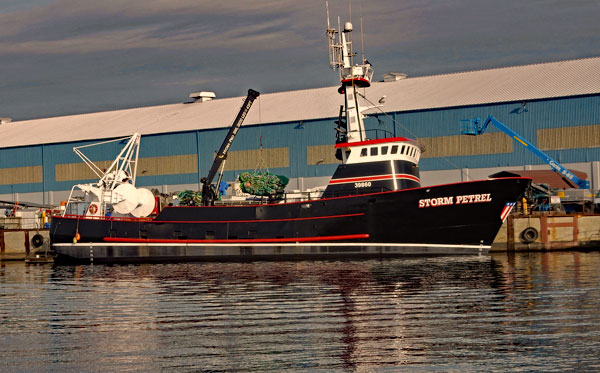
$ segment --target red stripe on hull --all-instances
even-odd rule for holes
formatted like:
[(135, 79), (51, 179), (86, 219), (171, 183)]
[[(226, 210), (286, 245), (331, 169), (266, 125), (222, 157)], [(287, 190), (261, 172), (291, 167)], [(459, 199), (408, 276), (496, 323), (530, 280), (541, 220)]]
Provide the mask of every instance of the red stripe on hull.
[(380, 175), (378, 176), (371, 176), (367, 177), (351, 178), (339, 179), (332, 180), (328, 183), (330, 184), (347, 183), (357, 182), (368, 181), (375, 181), (392, 179), (392, 175)]
[(129, 243), (273, 243), (304, 242), (317, 242), (334, 241), (354, 239), (364, 239), (369, 238), (369, 234), (354, 234), (352, 235), (322, 236), (318, 237), (275, 238), (255, 239), (215, 239), (211, 240), (189, 239), (182, 240), (174, 239), (154, 239), (132, 238), (104, 237), (104, 242)]
[[(336, 179), (332, 179), (328, 184), (337, 184), (348, 183), (368, 181), (379, 181), (392, 179), (394, 177), (391, 175), (377, 175), (379, 176), (374, 176), (355, 178)], [(395, 179), (407, 179), (415, 181), (420, 183), (420, 179), (414, 175), (406, 174), (398, 174)]]
[(417, 177), (413, 175), (407, 174), (399, 174), (395, 176), (397, 177), (395, 178), (400, 179), (407, 179), (415, 181), (420, 183), (420, 179)]

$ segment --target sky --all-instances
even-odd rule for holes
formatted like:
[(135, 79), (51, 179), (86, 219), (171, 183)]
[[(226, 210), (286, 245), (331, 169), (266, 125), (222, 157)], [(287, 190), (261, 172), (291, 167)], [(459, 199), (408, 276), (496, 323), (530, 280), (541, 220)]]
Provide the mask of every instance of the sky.
[[(325, 0), (0, 0), (0, 116), (20, 120), (186, 102), (190, 92), (213, 91), (218, 97), (244, 96), (249, 88), (267, 93), (338, 85), (338, 75), (329, 68), (326, 29)], [(375, 69), (375, 80), (381, 80), (386, 72), (401, 72), (411, 77), (600, 56), (600, 0), (329, 0), (329, 9), (332, 22), (351, 20), (354, 25), (355, 50), (360, 52), (359, 31), (362, 17), (364, 53)]]

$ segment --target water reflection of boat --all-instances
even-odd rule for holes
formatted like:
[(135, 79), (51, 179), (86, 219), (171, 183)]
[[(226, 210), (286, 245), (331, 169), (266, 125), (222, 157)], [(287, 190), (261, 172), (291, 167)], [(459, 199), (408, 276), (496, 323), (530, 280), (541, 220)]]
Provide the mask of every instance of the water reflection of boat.
[[(340, 71), (341, 87), (337, 90), (345, 97), (345, 105), (338, 121), (335, 151), (341, 162), (320, 199), (262, 205), (211, 206), (210, 188), (205, 184), (203, 199), (208, 206), (186, 207), (167, 207), (153, 218), (140, 217), (139, 212), (146, 209), (126, 197), (112, 200), (118, 208), (127, 208), (136, 218), (105, 218), (102, 213), (104, 206), (92, 202), (84, 215), (61, 216), (52, 219), (51, 240), (60, 260), (71, 260), (103, 262), (279, 259), (326, 257), (376, 257), (413, 254), (479, 254), (487, 252), (503, 221), (529, 184), (529, 179), (514, 177), (492, 179), (426, 187), (421, 187), (418, 164), (423, 148), (417, 141), (402, 137), (369, 139), (365, 130), (362, 100), (365, 96), (358, 89), (370, 86), (373, 73), (370, 63), (364, 59), (355, 65), (350, 38), (353, 25), (347, 21), (342, 32), (329, 28), (331, 65)], [(108, 181), (125, 195), (131, 195), (130, 175), (117, 173)], [(233, 125), (223, 146), (229, 147), (237, 130)], [(257, 96), (258, 92), (250, 91), (247, 100)], [(245, 103), (239, 115), (250, 109)], [(95, 194), (101, 197), (106, 193), (101, 191)], [(94, 187), (83, 187), (92, 192)]]
[(230, 287), (235, 288), (239, 285), (279, 287), (314, 286), (341, 294), (367, 295), (372, 292), (392, 292), (409, 296), (450, 284), (465, 288), (494, 287), (501, 276), (497, 263), (488, 256), (456, 256), (452, 257), (421, 257), (383, 260), (291, 261), (268, 261), (252, 263), (176, 263), (157, 266), (143, 265), (125, 266), (97, 266), (92, 270), (87, 270), (85, 266), (58, 266), (55, 271), (67, 271), (61, 274), (54, 272), (55, 276), (64, 277), (68, 273), (79, 280), (92, 279), (111, 281), (129, 281), (145, 283), (155, 281), (161, 284), (158, 288), (175, 286), (169, 290), (168, 294), (176, 294), (179, 290), (189, 293), (195, 288), (207, 293), (215, 292), (220, 293)]

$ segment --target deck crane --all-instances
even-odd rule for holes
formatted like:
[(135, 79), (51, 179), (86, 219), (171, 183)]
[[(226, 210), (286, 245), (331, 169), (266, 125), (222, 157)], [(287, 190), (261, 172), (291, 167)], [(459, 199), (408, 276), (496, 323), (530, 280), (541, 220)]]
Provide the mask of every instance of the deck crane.
[(222, 169), (226, 160), (228, 151), (232, 144), (238, 131), (247, 115), (254, 101), (261, 93), (258, 92), (249, 88), (247, 96), (221, 146), (217, 153), (207, 176), (201, 179), (202, 187), (202, 201), (203, 205), (213, 205), (217, 195), (218, 182), (216, 187), (212, 184), (213, 180), (220, 168)]
[(467, 119), (460, 121), (463, 122), (461, 134), (470, 135), (480, 135), (484, 133), (489, 125), (492, 124), (497, 128), (522, 145), (549, 165), (553, 171), (557, 172), (566, 183), (573, 188), (589, 189), (590, 185), (589, 181), (581, 179), (558, 162), (512, 130), (492, 116), (488, 116), (482, 124), (481, 118)]

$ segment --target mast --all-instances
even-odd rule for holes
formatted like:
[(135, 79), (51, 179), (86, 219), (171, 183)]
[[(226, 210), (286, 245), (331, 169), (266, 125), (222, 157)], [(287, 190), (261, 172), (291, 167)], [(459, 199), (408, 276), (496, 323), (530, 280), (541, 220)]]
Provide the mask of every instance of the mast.
[[(345, 22), (343, 31), (339, 32), (330, 26), (328, 9), (327, 8), (328, 26), (327, 31), (329, 47), (330, 67), (339, 71), (339, 75), (342, 85), (338, 90), (339, 94), (344, 94), (345, 98), (345, 123), (337, 130), (345, 132), (345, 136), (337, 137), (348, 143), (362, 141), (367, 139), (365, 134), (363, 109), (358, 100), (358, 89), (369, 87), (371, 83), (373, 72), (370, 63), (363, 58), (359, 64), (354, 64), (354, 58), (357, 54), (352, 51), (352, 36), (353, 26), (351, 22)], [(340, 23), (338, 17), (338, 29)]]

